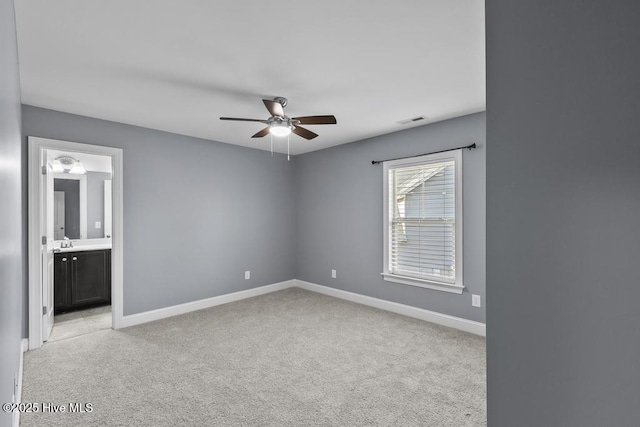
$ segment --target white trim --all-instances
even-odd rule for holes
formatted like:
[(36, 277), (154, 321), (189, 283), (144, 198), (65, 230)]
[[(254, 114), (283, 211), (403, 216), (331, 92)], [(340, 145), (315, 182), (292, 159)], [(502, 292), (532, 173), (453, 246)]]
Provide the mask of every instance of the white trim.
[(42, 323), (41, 312), (42, 302), (40, 265), (41, 261), (40, 244), (40, 205), (39, 188), (40, 158), (39, 154), (40, 148), (36, 143), (32, 143), (29, 139), (28, 154), (28, 233), (29, 299), (28, 303), (29, 309), (29, 349), (35, 349), (41, 347), (42, 343)]
[(379, 299), (308, 282), (296, 279), (286, 281), (190, 302), (120, 317), (119, 327), (114, 329), (124, 328), (209, 308), (290, 288), (296, 287), (365, 305), (449, 327), (482, 336), (486, 336), (486, 327), (484, 323), (473, 321), (402, 304)]
[(483, 323), (448, 315), (410, 306), (337, 289), (304, 281), (296, 279), (296, 286), (300, 288), (357, 303), (403, 315), (427, 321), (433, 323), (482, 336), (486, 336), (486, 325)]
[[(18, 379), (18, 383), (14, 401), (18, 404), (22, 402), (22, 386), (23, 376), (24, 356), (24, 352), (28, 350), (29, 343), (27, 338), (21, 339), (21, 349), (19, 361)], [(20, 411), (14, 411), (13, 416), (12, 423), (13, 427), (19, 427), (20, 421)]]
[(124, 247), (123, 243), (124, 237), (124, 227), (123, 198), (124, 194), (123, 185), (123, 150), (119, 149), (112, 157), (112, 235), (111, 239), (112, 245), (111, 255), (112, 273), (112, 328), (117, 329), (122, 328), (123, 311), (124, 261)]
[(42, 347), (42, 299), (40, 250), (41, 246), (41, 236), (46, 235), (41, 228), (41, 219), (39, 189), (40, 181), (40, 152), (44, 149), (62, 150), (97, 155), (110, 156), (112, 160), (113, 213), (112, 262), (112, 326), (115, 330), (122, 326), (123, 300), (123, 196), (123, 149), (117, 148), (71, 142), (28, 136), (28, 210), (29, 220), (28, 225), (29, 309), (29, 350), (36, 349)]
[(107, 179), (109, 180), (104, 180), (104, 195), (103, 199), (104, 207), (103, 211), (104, 219), (102, 226), (103, 226), (103, 237), (106, 239), (110, 239), (112, 234), (112, 215), (113, 211), (112, 206), (113, 202), (112, 193), (112, 183), (111, 179)]
[(200, 300), (185, 303), (135, 314), (124, 316), (120, 327), (127, 327), (175, 316), (224, 304), (294, 287), (296, 283), (295, 279), (236, 292)]
[(464, 286), (460, 287), (453, 284), (441, 283), (410, 277), (402, 276), (390, 273), (381, 273), (383, 280), (397, 283), (436, 290), (458, 294), (463, 294)]

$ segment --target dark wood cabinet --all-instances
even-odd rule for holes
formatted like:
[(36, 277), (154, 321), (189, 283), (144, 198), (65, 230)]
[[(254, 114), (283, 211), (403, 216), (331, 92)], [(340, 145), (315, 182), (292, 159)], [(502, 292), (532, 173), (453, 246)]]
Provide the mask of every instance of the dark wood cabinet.
[(59, 253), (54, 254), (54, 306), (55, 312), (67, 311), (92, 305), (110, 303), (111, 297), (111, 267), (110, 250), (93, 250), (86, 251)]
[(65, 311), (70, 305), (69, 298), (70, 294), (69, 275), (69, 270), (68, 266), (70, 263), (71, 258), (70, 253), (59, 253), (54, 255), (54, 312)]

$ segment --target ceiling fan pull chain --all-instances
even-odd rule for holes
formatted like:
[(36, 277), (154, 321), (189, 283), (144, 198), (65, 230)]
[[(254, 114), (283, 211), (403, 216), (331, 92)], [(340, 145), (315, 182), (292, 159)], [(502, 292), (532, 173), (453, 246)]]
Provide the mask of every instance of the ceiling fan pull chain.
[(273, 156), (273, 136), (274, 135), (270, 134), (271, 144), (271, 156)]
[(290, 149), (289, 151), (290, 143), (289, 145), (290, 138), (291, 137), (287, 136), (287, 147), (288, 161), (290, 161)]

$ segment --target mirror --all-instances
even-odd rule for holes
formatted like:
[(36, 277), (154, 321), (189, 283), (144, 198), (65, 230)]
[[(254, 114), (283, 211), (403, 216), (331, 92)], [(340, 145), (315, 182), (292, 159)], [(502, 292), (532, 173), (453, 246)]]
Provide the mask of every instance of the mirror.
[[(67, 238), (71, 240), (111, 238), (111, 158), (107, 156), (100, 156), (54, 150), (48, 150), (47, 154), (49, 169), (52, 173), (53, 179), (52, 198), (53, 208), (49, 214), (49, 221), (53, 223), (53, 233), (55, 242)], [(69, 172), (71, 168), (64, 160), (70, 158), (74, 159), (85, 173), (77, 173)], [(58, 159), (63, 159), (62, 167)]]

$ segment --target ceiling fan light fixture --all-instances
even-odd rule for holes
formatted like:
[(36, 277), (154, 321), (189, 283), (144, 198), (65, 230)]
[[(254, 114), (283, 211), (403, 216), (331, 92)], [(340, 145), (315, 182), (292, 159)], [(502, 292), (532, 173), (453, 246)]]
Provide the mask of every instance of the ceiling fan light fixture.
[(277, 137), (282, 137), (290, 135), (292, 131), (291, 126), (287, 124), (283, 123), (272, 123), (269, 128), (269, 132), (273, 135)]

